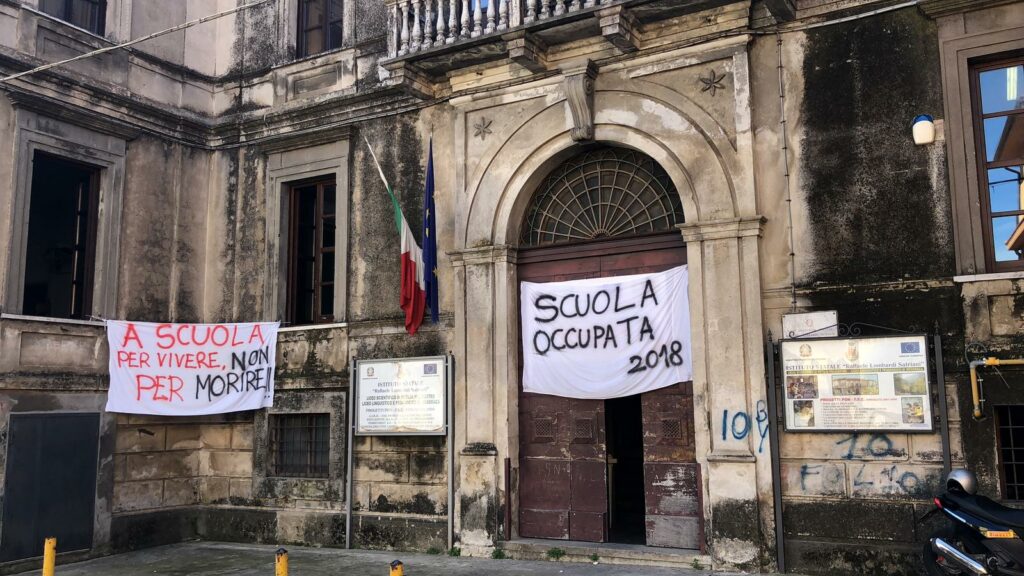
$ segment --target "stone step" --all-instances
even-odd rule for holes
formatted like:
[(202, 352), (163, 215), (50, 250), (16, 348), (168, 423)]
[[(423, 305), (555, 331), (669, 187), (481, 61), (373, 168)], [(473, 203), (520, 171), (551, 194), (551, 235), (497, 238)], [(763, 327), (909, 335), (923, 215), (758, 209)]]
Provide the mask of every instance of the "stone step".
[(533, 560), (552, 560), (548, 552), (553, 549), (561, 549), (564, 553), (558, 561), (589, 563), (593, 562), (593, 556), (597, 556), (597, 562), (603, 564), (618, 564), (673, 567), (701, 570), (710, 570), (711, 557), (694, 550), (660, 548), (630, 544), (578, 542), (573, 541), (538, 539), (518, 539), (502, 543), (501, 547), (512, 559)]

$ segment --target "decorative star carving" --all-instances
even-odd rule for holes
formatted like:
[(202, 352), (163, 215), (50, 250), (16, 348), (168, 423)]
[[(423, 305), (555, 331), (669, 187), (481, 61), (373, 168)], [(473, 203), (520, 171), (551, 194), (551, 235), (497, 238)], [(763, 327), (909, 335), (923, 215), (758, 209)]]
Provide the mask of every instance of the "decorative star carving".
[(492, 121), (482, 117), (480, 119), (473, 127), (475, 131), (474, 136), (484, 140), (488, 134), (492, 134), (492, 130), (490, 128)]
[(722, 82), (726, 77), (723, 73), (720, 77), (715, 70), (711, 68), (708, 77), (699, 76), (699, 79), (702, 84), (701, 92), (706, 92), (710, 91), (711, 96), (715, 96), (718, 89), (724, 90), (725, 88)]

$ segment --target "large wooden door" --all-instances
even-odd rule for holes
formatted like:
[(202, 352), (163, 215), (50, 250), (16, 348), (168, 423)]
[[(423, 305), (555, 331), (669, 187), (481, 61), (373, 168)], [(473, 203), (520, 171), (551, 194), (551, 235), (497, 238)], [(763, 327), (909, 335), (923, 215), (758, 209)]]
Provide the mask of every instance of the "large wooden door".
[[(604, 400), (580, 400), (528, 393), (520, 390), (519, 414), (520, 421), (519, 536), (601, 542), (608, 539), (608, 468)], [(523, 250), (519, 256), (518, 276), (521, 281), (550, 282), (657, 272), (686, 263), (685, 247), (678, 232), (618, 240), (589, 242), (584, 244)], [(678, 415), (692, 428), (692, 402), (689, 410)]]

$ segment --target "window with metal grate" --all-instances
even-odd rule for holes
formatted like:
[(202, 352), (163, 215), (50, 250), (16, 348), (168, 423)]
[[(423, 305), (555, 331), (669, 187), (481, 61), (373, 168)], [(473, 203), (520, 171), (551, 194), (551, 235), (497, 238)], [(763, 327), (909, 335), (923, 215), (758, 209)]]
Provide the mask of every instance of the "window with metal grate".
[(329, 476), (330, 414), (270, 414), (271, 442), (271, 476), (322, 478)]

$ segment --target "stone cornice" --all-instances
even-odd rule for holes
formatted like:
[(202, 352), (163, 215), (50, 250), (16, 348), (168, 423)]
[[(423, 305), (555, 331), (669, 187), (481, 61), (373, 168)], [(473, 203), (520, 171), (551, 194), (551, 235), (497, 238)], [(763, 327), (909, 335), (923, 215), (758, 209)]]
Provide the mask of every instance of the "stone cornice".
[(755, 216), (709, 221), (705, 221), (685, 223), (678, 226), (686, 243), (722, 239), (748, 237), (758, 237), (762, 235), (765, 218), (759, 215)]
[(486, 246), (453, 250), (447, 252), (450, 258), (452, 265), (456, 267), (463, 267), (467, 265), (499, 263), (500, 262), (514, 264), (517, 262), (517, 248), (506, 245), (498, 245), (496, 246)]
[(937, 18), (963, 12), (980, 10), (997, 6), (1016, 3), (1021, 4), (1021, 8), (1024, 9), (1024, 3), (1019, 0), (924, 0), (918, 5), (920, 10), (926, 15), (932, 18)]

